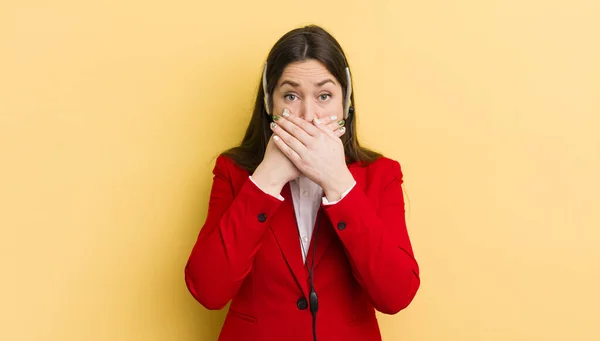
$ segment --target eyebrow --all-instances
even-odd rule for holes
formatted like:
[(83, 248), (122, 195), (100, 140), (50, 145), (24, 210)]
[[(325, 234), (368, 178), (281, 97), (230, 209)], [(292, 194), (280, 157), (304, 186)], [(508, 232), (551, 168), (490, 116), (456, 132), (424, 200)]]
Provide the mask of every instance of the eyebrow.
[(324, 85), (329, 82), (335, 85), (335, 83), (332, 79), (328, 78), (329, 79), (326, 79), (318, 83), (315, 84), (320, 87)]
[[(295, 88), (298, 87), (299, 87), (300, 84), (296, 82), (289, 80), (284, 80), (280, 85), (280, 87), (287, 84)], [(335, 85), (335, 82), (330, 78), (329, 78), (314, 84), (319, 87), (320, 87), (328, 83), (331, 83)]]

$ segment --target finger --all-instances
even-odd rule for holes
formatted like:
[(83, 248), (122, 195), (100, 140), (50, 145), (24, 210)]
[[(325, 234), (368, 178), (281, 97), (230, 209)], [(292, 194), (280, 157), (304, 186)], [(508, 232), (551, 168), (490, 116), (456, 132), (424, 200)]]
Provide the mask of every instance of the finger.
[(279, 119), (276, 123), (272, 122), (270, 126), (273, 133), (279, 138), (291, 149), (301, 156), (305, 155), (307, 148), (303, 143), (294, 136), (280, 126), (280, 122), (284, 121), (283, 119)]
[(301, 162), (301, 157), (291, 148), (286, 144), (286, 142), (276, 135), (273, 135), (273, 140), (275, 144), (284, 155), (297, 166)]
[[(334, 131), (334, 132), (345, 125), (345, 120), (340, 120), (334, 119), (333, 122), (327, 124), (327, 127)], [(335, 117), (334, 115), (333, 117)]]
[(340, 127), (340, 128), (334, 131), (334, 134), (338, 137), (340, 137), (344, 135), (346, 131), (346, 128), (344, 127)]
[(321, 120), (315, 118), (313, 121), (313, 125), (330, 137), (338, 137), (332, 130), (327, 127), (327, 125), (322, 122), (321, 121)]
[(302, 119), (292, 116), (286, 108), (283, 113), (281, 117), (277, 116), (275, 120), (280, 127), (288, 133), (293, 136), (301, 142), (306, 145), (309, 143), (312, 138), (312, 135), (319, 131)]
[(282, 116), (296, 125), (301, 128), (308, 134), (313, 136), (318, 133), (318, 130), (309, 122), (299, 117), (294, 116), (289, 113), (289, 110), (286, 115), (285, 111)]

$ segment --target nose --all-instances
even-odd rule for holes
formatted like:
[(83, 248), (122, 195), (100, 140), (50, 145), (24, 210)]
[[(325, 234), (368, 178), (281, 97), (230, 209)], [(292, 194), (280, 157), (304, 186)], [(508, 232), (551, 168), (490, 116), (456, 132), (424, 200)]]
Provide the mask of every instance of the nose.
[(314, 104), (309, 101), (303, 101), (301, 105), (300, 117), (306, 121), (311, 122), (316, 116)]

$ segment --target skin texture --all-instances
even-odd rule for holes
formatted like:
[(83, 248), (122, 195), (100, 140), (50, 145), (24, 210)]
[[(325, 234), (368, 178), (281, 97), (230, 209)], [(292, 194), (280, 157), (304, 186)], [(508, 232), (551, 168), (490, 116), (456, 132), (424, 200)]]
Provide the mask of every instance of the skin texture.
[(343, 92), (340, 84), (324, 65), (314, 59), (289, 64), (284, 70), (273, 92), (274, 122), (270, 125), (274, 135), (269, 142), (263, 161), (254, 172), (253, 179), (269, 193), (277, 195), (286, 183), (302, 174), (321, 186), (327, 199), (331, 201), (339, 200), (341, 194), (353, 184), (354, 180), (346, 165), (343, 146), (339, 137), (344, 134), (343, 120)]

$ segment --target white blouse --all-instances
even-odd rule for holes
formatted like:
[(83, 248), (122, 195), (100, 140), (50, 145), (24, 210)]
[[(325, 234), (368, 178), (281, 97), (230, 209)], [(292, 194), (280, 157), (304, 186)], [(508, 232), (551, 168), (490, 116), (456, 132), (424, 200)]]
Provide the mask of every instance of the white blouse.
[[(334, 205), (342, 199), (356, 186), (356, 181), (341, 195), (341, 199), (330, 203), (324, 195), (322, 188), (317, 184), (307, 177), (303, 175), (291, 181), (290, 185), (299, 235), (300, 243), (304, 262), (306, 262), (306, 258), (309, 248), (319, 208), (321, 204), (326, 205)], [(280, 194), (276, 198), (282, 201), (285, 200)], [(254, 181), (250, 175), (250, 180), (260, 188)]]

